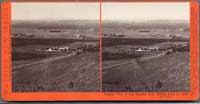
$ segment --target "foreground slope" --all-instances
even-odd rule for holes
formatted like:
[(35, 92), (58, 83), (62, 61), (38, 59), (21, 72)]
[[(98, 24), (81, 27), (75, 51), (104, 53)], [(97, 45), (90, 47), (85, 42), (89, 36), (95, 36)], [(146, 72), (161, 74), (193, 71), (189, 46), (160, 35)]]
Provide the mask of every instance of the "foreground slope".
[[(146, 91), (189, 91), (190, 86), (190, 75), (189, 52), (181, 52), (179, 53), (175, 53), (170, 55), (158, 57), (151, 59), (143, 61), (140, 61), (134, 58), (134, 59), (105, 61), (103, 63), (103, 90), (106, 91), (112, 91), (116, 92), (117, 91), (121, 92), (128, 91), (139, 91), (137, 92)], [(108, 67), (109, 65), (113, 67)]]
[(81, 92), (88, 91), (99, 91), (99, 53), (85, 53), (85, 54), (63, 58), (52, 59), (48, 61), (43, 61), (43, 63), (39, 63), (36, 65), (30, 65), (19, 68), (14, 70), (12, 74), (13, 75), (12, 80), (13, 78), (13, 91), (22, 91), (20, 92), (27, 91), (78, 91), (83, 91)]

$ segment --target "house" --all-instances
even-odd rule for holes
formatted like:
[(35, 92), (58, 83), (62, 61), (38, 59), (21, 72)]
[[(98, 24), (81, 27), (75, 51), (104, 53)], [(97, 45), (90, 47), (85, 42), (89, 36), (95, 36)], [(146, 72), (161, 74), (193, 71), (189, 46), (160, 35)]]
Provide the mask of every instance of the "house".
[(57, 48), (61, 51), (69, 51), (70, 49), (70, 47), (66, 46), (62, 47)]
[(143, 48), (139, 48), (134, 51), (141, 52), (147, 51)]
[(51, 52), (55, 51), (51, 48), (49, 48), (45, 51)]
[(78, 34), (75, 36), (78, 38), (82, 38), (82, 39), (86, 38), (86, 36)]
[(78, 34), (78, 35), (75, 36), (78, 38), (80, 38), (82, 36)]
[(149, 50), (154, 51), (158, 51), (160, 48), (157, 46), (152, 46), (154, 47), (149, 47)]
[(167, 37), (170, 39), (175, 39), (177, 37), (175, 35), (167, 34)]

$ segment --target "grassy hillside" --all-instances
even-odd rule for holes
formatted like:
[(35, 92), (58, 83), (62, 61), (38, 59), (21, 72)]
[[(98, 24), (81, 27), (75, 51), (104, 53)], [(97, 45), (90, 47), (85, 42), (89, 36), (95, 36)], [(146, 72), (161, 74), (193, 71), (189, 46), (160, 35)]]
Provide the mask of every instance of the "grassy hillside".
[(189, 83), (190, 78), (189, 57), (189, 52), (186, 52), (182, 53), (175, 53), (167, 56), (163, 56), (148, 60), (142, 62), (135, 59), (129, 59), (125, 60), (125, 59), (114, 61), (115, 60), (109, 61), (104, 61), (103, 64), (103, 90), (106, 91), (159, 91), (188, 91), (190, 90)]
[(160, 80), (163, 84), (163, 86), (159, 89), (153, 89), (151, 90), (158, 91), (189, 91), (190, 81), (190, 61), (189, 52), (180, 52), (182, 53), (171, 54), (171, 55), (153, 59), (142, 62), (142, 64), (148, 76), (144, 79), (149, 81), (147, 82), (151, 82), (156, 80)]
[(52, 61), (46, 61), (46, 62), (35, 65), (24, 67), (17, 69), (12, 73), (13, 77), (13, 91), (65, 91), (99, 91), (99, 53), (87, 53), (89, 54), (84, 54), (82, 55), (59, 59)]

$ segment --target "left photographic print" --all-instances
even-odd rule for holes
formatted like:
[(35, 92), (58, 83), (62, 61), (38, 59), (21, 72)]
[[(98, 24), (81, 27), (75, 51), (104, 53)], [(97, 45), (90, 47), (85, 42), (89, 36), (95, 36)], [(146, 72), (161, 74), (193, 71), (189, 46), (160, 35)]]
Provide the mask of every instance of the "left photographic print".
[(32, 2), (26, 3), (16, 2), (12, 4), (12, 91), (15, 92), (60, 92), (96, 92), (100, 91), (100, 48), (99, 35), (100, 37), (99, 28), (100, 8), (98, 2), (86, 3), (74, 2), (69, 2), (55, 3), (51, 2), (47, 3), (39, 2)]

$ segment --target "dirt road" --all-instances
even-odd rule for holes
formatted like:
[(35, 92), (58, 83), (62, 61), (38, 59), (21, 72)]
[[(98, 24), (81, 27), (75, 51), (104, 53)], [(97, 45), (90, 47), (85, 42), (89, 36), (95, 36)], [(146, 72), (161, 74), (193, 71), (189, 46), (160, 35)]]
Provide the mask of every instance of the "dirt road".
[(73, 56), (77, 53), (74, 52), (72, 53), (71, 53), (67, 55), (63, 56), (51, 57), (38, 62), (30, 63), (31, 64), (26, 64), (18, 66), (12, 67), (12, 72), (18, 71), (23, 68), (26, 67), (28, 67), (34, 65), (46, 63), (52, 61), (59, 60), (60, 59), (64, 59), (68, 57)]

